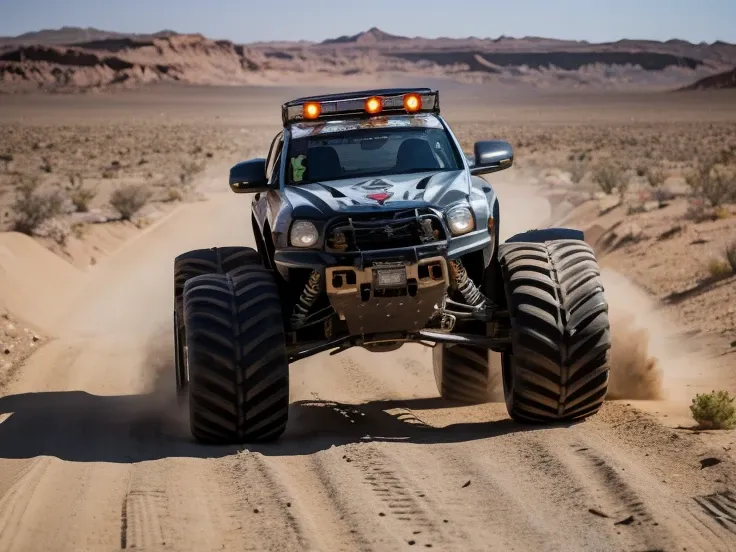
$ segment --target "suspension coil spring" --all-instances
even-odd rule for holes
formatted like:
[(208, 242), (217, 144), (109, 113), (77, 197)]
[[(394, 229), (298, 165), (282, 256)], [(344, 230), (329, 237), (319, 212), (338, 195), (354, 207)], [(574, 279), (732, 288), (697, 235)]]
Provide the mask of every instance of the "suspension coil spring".
[(300, 326), (307, 317), (309, 311), (316, 301), (318, 297), (320, 290), (321, 277), (320, 273), (316, 271), (312, 271), (299, 299), (295, 305), (290, 319), (292, 327), (296, 328)]
[(456, 287), (468, 304), (474, 306), (482, 306), (486, 299), (478, 288), (468, 276), (467, 272), (460, 259), (449, 262), (452, 272), (454, 287)]

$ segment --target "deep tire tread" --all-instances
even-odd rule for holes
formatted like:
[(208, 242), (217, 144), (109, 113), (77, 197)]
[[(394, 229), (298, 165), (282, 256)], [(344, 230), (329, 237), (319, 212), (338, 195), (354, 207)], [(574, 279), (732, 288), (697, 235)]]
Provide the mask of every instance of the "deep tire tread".
[(487, 402), (488, 398), (489, 373), (488, 350), (459, 345), (449, 346), (438, 344), (435, 348), (433, 356), (435, 379), (441, 397), (445, 399), (459, 402), (475, 404)]
[(505, 378), (507, 410), (513, 419), (530, 422), (571, 421), (587, 417), (597, 412), (603, 403), (607, 391), (609, 372), (608, 360), (611, 343), (608, 307), (600, 280), (600, 271), (593, 250), (587, 243), (577, 240), (555, 240), (544, 243), (509, 243), (500, 246), (499, 253), (512, 323), (512, 350), (504, 355), (504, 370), (511, 374)]
[(183, 307), (191, 378), (189, 386), (191, 431), (196, 439), (203, 442), (238, 443), (275, 439), (284, 432), (288, 416), (289, 379), (284, 330), (276, 281), (271, 271), (259, 266), (249, 266), (225, 274), (213, 273), (196, 276), (188, 280), (184, 287)]

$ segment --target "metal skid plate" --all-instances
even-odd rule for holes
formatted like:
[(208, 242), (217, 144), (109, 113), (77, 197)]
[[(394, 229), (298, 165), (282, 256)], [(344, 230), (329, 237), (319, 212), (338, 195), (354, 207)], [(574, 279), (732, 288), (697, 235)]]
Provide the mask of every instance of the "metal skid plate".
[[(326, 269), (326, 290), (331, 304), (341, 319), (345, 321), (352, 335), (389, 332), (417, 331), (423, 329), (444, 298), (448, 285), (448, 268), (444, 257), (433, 257), (414, 263), (384, 263), (374, 262), (372, 266), (361, 270), (354, 267), (331, 267)], [(399, 276), (405, 270), (405, 277)]]

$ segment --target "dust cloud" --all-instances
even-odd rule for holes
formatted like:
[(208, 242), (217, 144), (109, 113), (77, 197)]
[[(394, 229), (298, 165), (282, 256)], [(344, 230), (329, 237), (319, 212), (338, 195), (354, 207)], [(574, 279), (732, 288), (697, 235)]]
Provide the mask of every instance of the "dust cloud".
[(137, 414), (137, 422), (142, 423), (149, 422), (159, 426), (166, 435), (178, 438), (189, 438), (187, 409), (185, 404), (181, 404), (177, 396), (174, 367), (174, 348), (171, 328), (166, 327), (153, 332), (148, 339), (140, 372), (143, 379), (142, 407)]
[(655, 301), (624, 276), (610, 269), (604, 269), (601, 274), (606, 296), (609, 305), (609, 317), (611, 326), (612, 344), (610, 355), (610, 374), (608, 399), (651, 400), (682, 400), (688, 398), (684, 382), (695, 352), (687, 350), (687, 344), (677, 340), (675, 327), (658, 309)]

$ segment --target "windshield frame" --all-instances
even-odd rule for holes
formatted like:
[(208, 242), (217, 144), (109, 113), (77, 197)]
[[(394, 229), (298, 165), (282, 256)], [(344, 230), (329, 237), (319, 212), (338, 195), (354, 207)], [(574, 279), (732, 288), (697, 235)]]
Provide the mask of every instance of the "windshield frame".
[[(456, 166), (452, 168), (429, 169), (415, 172), (431, 172), (435, 173), (468, 170), (468, 161), (454, 134), (441, 116), (433, 115), (434, 119), (438, 122), (438, 126), (420, 126), (406, 125), (393, 127), (389, 126), (370, 128), (359, 128), (338, 132), (328, 132), (323, 134), (324, 137), (341, 137), (357, 131), (360, 132), (368, 130), (386, 133), (384, 132), (400, 131), (414, 128), (418, 130), (436, 130), (444, 133), (448, 143), (450, 151), (456, 162)], [(341, 176), (340, 178), (325, 180), (297, 182), (288, 182), (288, 161), (291, 148), (291, 142), (295, 140), (314, 138), (321, 134), (315, 134), (293, 138), (290, 125), (284, 129), (284, 140), (280, 162), (281, 182), (281, 190), (288, 186), (296, 187), (323, 182), (342, 180), (347, 180), (353, 178), (366, 178), (386, 176), (397, 174), (409, 174), (405, 172), (399, 173), (380, 171), (381, 172), (372, 171), (353, 176)], [(391, 118), (408, 118), (412, 116), (399, 115)]]

